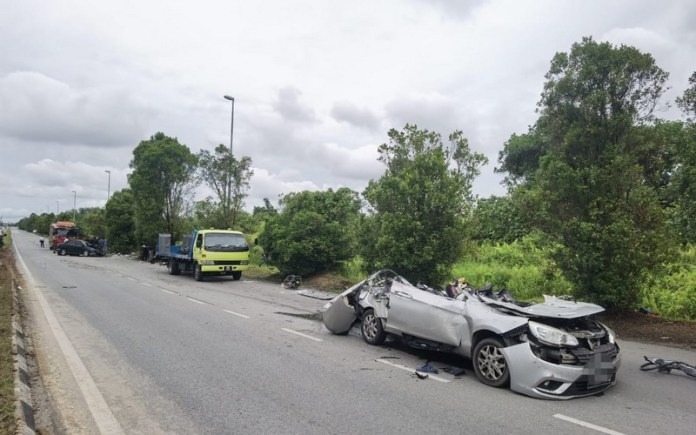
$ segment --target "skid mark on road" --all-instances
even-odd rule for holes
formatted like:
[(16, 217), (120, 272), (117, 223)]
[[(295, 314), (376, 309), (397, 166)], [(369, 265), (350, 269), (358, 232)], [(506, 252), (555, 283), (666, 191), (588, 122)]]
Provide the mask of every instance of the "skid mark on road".
[(285, 328), (280, 328), (284, 331), (287, 332), (306, 338), (319, 342), (321, 342), (324, 340), (311, 336), (291, 329)]
[[(392, 366), (393, 367), (398, 368), (411, 373), (418, 371), (412, 368), (397, 364), (391, 362), (383, 359), (376, 359), (375, 361)], [(444, 383), (449, 383), (450, 381), (446, 379), (434, 375), (429, 373), (417, 372), (424, 375), (428, 375), (427, 379), (432, 379)]]
[(600, 432), (611, 435), (624, 435), (623, 433), (619, 432), (590, 423), (577, 419), (560, 414), (555, 414), (553, 417), (575, 424), (584, 427)]

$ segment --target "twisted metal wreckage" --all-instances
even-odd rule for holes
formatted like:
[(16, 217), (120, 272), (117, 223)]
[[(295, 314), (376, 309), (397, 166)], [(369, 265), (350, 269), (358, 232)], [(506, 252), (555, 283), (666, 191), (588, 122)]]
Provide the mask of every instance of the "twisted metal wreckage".
[(514, 391), (538, 398), (567, 399), (597, 394), (615, 385), (617, 372), (621, 363), (621, 353), (613, 331), (594, 317), (605, 309), (597, 305), (546, 296), (543, 303), (528, 303), (515, 301), (506, 289), (495, 293), (490, 286), (480, 290), (467, 286), (454, 298), (439, 290), (421, 285), (415, 286), (391, 270), (380, 270), (348, 289), (324, 306), (323, 323), (333, 334), (346, 334), (356, 321), (360, 322), (362, 336), (368, 344), (381, 345), (389, 333), (399, 337), (408, 345), (416, 348), (455, 353), (471, 360), (477, 377), (484, 384), (495, 387), (508, 386)]

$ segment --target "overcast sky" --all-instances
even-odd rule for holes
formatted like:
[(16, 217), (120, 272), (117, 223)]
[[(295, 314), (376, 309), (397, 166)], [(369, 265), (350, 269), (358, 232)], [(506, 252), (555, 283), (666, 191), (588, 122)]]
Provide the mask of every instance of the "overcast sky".
[[(222, 98), (226, 94), (235, 97), (234, 154), (252, 157), (254, 173), (247, 208), (257, 205), (267, 196), (275, 205), (279, 194), (346, 186), (359, 191), (385, 171), (377, 159), (377, 146), (387, 141), (387, 131), (410, 123), (446, 135), (462, 129), (473, 150), (486, 154), (490, 161), (474, 185), (478, 196), (506, 193), (494, 171), (499, 151), (512, 133), (524, 133), (536, 118), (535, 109), (552, 56), (587, 36), (648, 51), (670, 76), (665, 105), (683, 92), (696, 65), (696, 2), (689, 0), (640, 1), (404, 0), (299, 1), (173, 0), (24, 0), (3, 2), (0, 17), (0, 217), (11, 222), (34, 213), (72, 209), (75, 196), (78, 208), (105, 205), (109, 176), (111, 193), (126, 187), (133, 148), (159, 131), (176, 138), (194, 152), (230, 142), (231, 102)], [(664, 105), (659, 116), (677, 120), (681, 113)]]

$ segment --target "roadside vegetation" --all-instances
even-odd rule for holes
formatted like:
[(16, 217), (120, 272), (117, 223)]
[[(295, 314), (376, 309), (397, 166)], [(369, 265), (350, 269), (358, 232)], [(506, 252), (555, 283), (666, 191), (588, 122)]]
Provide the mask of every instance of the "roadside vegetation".
[(0, 433), (7, 434), (15, 433), (16, 427), (14, 412), (16, 403), (14, 391), (14, 367), (12, 347), (12, 336), (14, 332), (12, 326), (13, 303), (12, 286), (12, 276), (11, 269), (13, 262), (11, 254), (11, 236), (4, 236), (4, 246), (0, 247)]
[[(160, 132), (134, 147), (128, 188), (114, 193), (103, 209), (81, 209), (77, 215), (78, 225), (89, 235), (108, 239), (111, 252), (134, 252), (142, 243), (153, 247), (159, 232), (171, 233), (175, 239), (195, 228), (233, 228), (245, 232), (251, 245), (252, 276), (281, 277), (287, 274), (335, 277), (338, 283), (358, 281), (376, 268), (390, 268), (413, 281), (440, 286), (461, 275), (479, 287), (490, 281), (495, 287), (507, 287), (520, 299), (539, 299), (544, 294), (566, 295), (600, 304), (613, 313), (630, 313), (640, 308), (655, 311), (667, 319), (696, 320), (696, 96), (696, 71), (690, 78), (685, 92), (675, 101), (685, 120), (660, 120), (669, 73), (659, 67), (652, 55), (633, 48), (584, 38), (566, 51), (553, 55), (536, 111), (538, 119), (524, 132), (512, 133), (499, 152), (496, 171), (505, 175), (506, 196), (476, 199), (471, 186), (488, 158), (472, 150), (461, 130), (445, 135), (408, 124), (401, 130), (391, 129), (377, 153), (385, 171), (360, 193), (346, 188), (285, 193), (275, 204), (268, 199), (250, 212), (243, 210), (253, 173), (250, 157), (235, 157), (224, 145), (194, 155), (185, 144)], [(44, 234), (52, 221), (72, 219), (71, 213), (55, 214), (31, 215), (19, 222), (19, 228)], [(215, 195), (194, 202), (193, 191), (204, 183)]]

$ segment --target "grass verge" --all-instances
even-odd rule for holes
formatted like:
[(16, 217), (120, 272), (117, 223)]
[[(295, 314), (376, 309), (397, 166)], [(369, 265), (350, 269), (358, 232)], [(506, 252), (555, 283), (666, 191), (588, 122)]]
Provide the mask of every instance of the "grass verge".
[(13, 303), (12, 280), (12, 269), (13, 260), (10, 245), (10, 237), (6, 235), (4, 247), (0, 249), (0, 433), (11, 434), (16, 432), (15, 411), (16, 400), (14, 390), (14, 366), (12, 348), (12, 338), (13, 330), (12, 325)]

